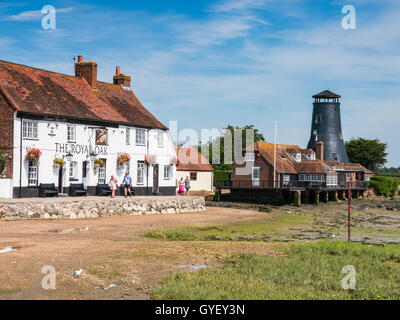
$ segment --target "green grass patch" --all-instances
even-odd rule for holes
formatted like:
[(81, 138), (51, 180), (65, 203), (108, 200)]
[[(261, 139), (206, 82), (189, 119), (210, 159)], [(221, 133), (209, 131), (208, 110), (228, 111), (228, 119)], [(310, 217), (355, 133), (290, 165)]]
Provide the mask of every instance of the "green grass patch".
[(303, 224), (307, 224), (312, 221), (312, 217), (297, 215), (278, 214), (260, 219), (248, 220), (244, 222), (236, 222), (227, 224), (196, 227), (190, 227), (168, 230), (156, 230), (148, 232), (143, 235), (148, 238), (169, 240), (174, 241), (214, 241), (218, 240), (225, 241), (268, 241), (276, 233), (285, 229)]
[[(226, 260), (224, 268), (206, 269), (194, 272), (181, 272), (173, 274), (164, 280), (158, 288), (152, 290), (151, 296), (155, 299), (289, 299), (400, 299), (400, 247), (395, 245), (384, 247), (377, 247), (334, 241), (336, 242), (316, 242), (304, 244), (293, 244), (282, 251), (283, 256), (267, 256), (248, 254), (235, 256)], [(355, 266), (356, 273), (356, 290), (344, 290), (341, 285), (341, 280), (347, 275), (342, 273), (342, 268), (347, 265)]]

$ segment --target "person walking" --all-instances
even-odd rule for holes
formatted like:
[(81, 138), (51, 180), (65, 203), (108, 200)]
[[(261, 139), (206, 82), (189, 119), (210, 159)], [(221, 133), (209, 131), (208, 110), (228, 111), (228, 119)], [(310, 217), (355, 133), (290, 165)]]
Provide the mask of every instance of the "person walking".
[(116, 190), (118, 186), (117, 183), (117, 179), (112, 175), (108, 184), (108, 185), (112, 192), (111, 197), (114, 198), (115, 198), (115, 190)]
[(186, 191), (186, 194), (187, 196), (190, 188), (190, 180), (188, 176), (187, 176), (185, 180), (185, 183), (184, 183)]
[(182, 176), (181, 179), (179, 181), (179, 188), (178, 193), (179, 195), (183, 195), (184, 193), (184, 181)]
[(123, 179), (123, 183), (125, 198), (127, 198), (127, 197), (128, 191), (131, 198), (132, 197), (132, 193), (131, 189), (132, 185), (132, 179), (128, 171), (126, 171)]

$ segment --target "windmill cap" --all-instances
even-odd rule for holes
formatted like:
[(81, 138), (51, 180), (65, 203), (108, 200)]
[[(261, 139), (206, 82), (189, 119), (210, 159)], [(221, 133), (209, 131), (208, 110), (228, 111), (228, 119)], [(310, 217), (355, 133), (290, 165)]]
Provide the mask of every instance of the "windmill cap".
[(334, 93), (328, 90), (324, 90), (326, 91), (323, 91), (313, 96), (313, 98), (341, 98), (341, 96)]

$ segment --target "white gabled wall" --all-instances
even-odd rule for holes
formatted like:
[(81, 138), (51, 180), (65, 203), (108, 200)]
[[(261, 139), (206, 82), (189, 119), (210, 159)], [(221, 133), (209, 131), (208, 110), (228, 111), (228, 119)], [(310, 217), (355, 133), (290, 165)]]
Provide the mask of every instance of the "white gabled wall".
[[(172, 167), (170, 179), (164, 181), (164, 166), (170, 165), (170, 159), (177, 154), (169, 131), (164, 131), (163, 147), (158, 146), (157, 134), (160, 129), (146, 129), (146, 146), (136, 146), (136, 128), (130, 126), (130, 144), (126, 145), (126, 126), (120, 126), (116, 128), (108, 127), (108, 146), (96, 148), (95, 141), (95, 130), (96, 126), (83, 124), (73, 124), (76, 128), (76, 143), (67, 143), (67, 127), (69, 123), (43, 120), (38, 120), (38, 140), (22, 139), (22, 170), (20, 170), (20, 151), (21, 119), (15, 116), (14, 127), (14, 174), (11, 187), (20, 187), (20, 176), (23, 188), (28, 186), (28, 161), (24, 160), (28, 148), (39, 148), (43, 153), (39, 162), (39, 183), (54, 183), (58, 186), (58, 169), (53, 166), (53, 158), (65, 156), (67, 152), (73, 153), (73, 161), (77, 162), (77, 176), (78, 180), (71, 183), (79, 183), (86, 182), (86, 186), (96, 186), (98, 182), (98, 173), (94, 175), (93, 164), (88, 153), (89, 148), (100, 150), (108, 154), (99, 154), (98, 158), (106, 159), (106, 177), (107, 183), (112, 174), (121, 182), (125, 171), (117, 170), (117, 157), (119, 153), (128, 153), (131, 157), (130, 168), (134, 186), (138, 186), (137, 182), (137, 163), (144, 160), (146, 154), (156, 154), (159, 167), (159, 187), (175, 186), (176, 176), (174, 165)], [(144, 187), (153, 185), (153, 168), (149, 166), (148, 183), (146, 169), (144, 175), (144, 184), (138, 185)], [(68, 187), (70, 183), (68, 175), (69, 171), (69, 162), (67, 161), (63, 174), (63, 186)], [(87, 180), (83, 182), (82, 161), (88, 161)], [(1, 195), (12, 194), (12, 190), (8, 192), (3, 191)], [(51, 134), (51, 125), (55, 125), (54, 134)], [(78, 145), (82, 147), (72, 147)]]
[[(196, 191), (213, 191), (213, 175), (214, 173), (210, 171), (192, 171), (197, 173), (197, 180), (193, 181), (195, 180), (190, 181), (191, 190)], [(184, 181), (188, 176), (190, 180), (190, 173), (191, 171), (182, 171), (178, 170), (176, 174), (178, 182), (182, 177)]]

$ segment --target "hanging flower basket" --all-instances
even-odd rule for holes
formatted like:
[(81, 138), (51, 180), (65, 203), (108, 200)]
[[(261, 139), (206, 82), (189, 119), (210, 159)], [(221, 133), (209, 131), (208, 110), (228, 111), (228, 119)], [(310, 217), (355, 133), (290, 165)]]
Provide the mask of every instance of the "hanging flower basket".
[(172, 157), (170, 160), (170, 164), (173, 165), (177, 165), (178, 163), (178, 158), (176, 157)]
[(94, 164), (95, 168), (102, 167), (104, 166), (104, 161), (101, 159), (98, 158), (94, 159)]
[(146, 155), (144, 161), (147, 166), (155, 166), (156, 164), (156, 155), (150, 154), (151, 155)]
[(53, 165), (57, 168), (62, 168), (65, 164), (65, 160), (64, 160), (61, 158), (55, 158), (53, 161)]
[(117, 160), (117, 165), (120, 167), (124, 166), (125, 164), (130, 162), (131, 158), (130, 155), (126, 153), (121, 153), (123, 154), (119, 154)]
[(35, 148), (30, 148), (27, 152), (26, 156), (26, 160), (31, 161), (36, 165), (39, 161), (40, 157), (42, 154), (42, 153), (39, 149)]

